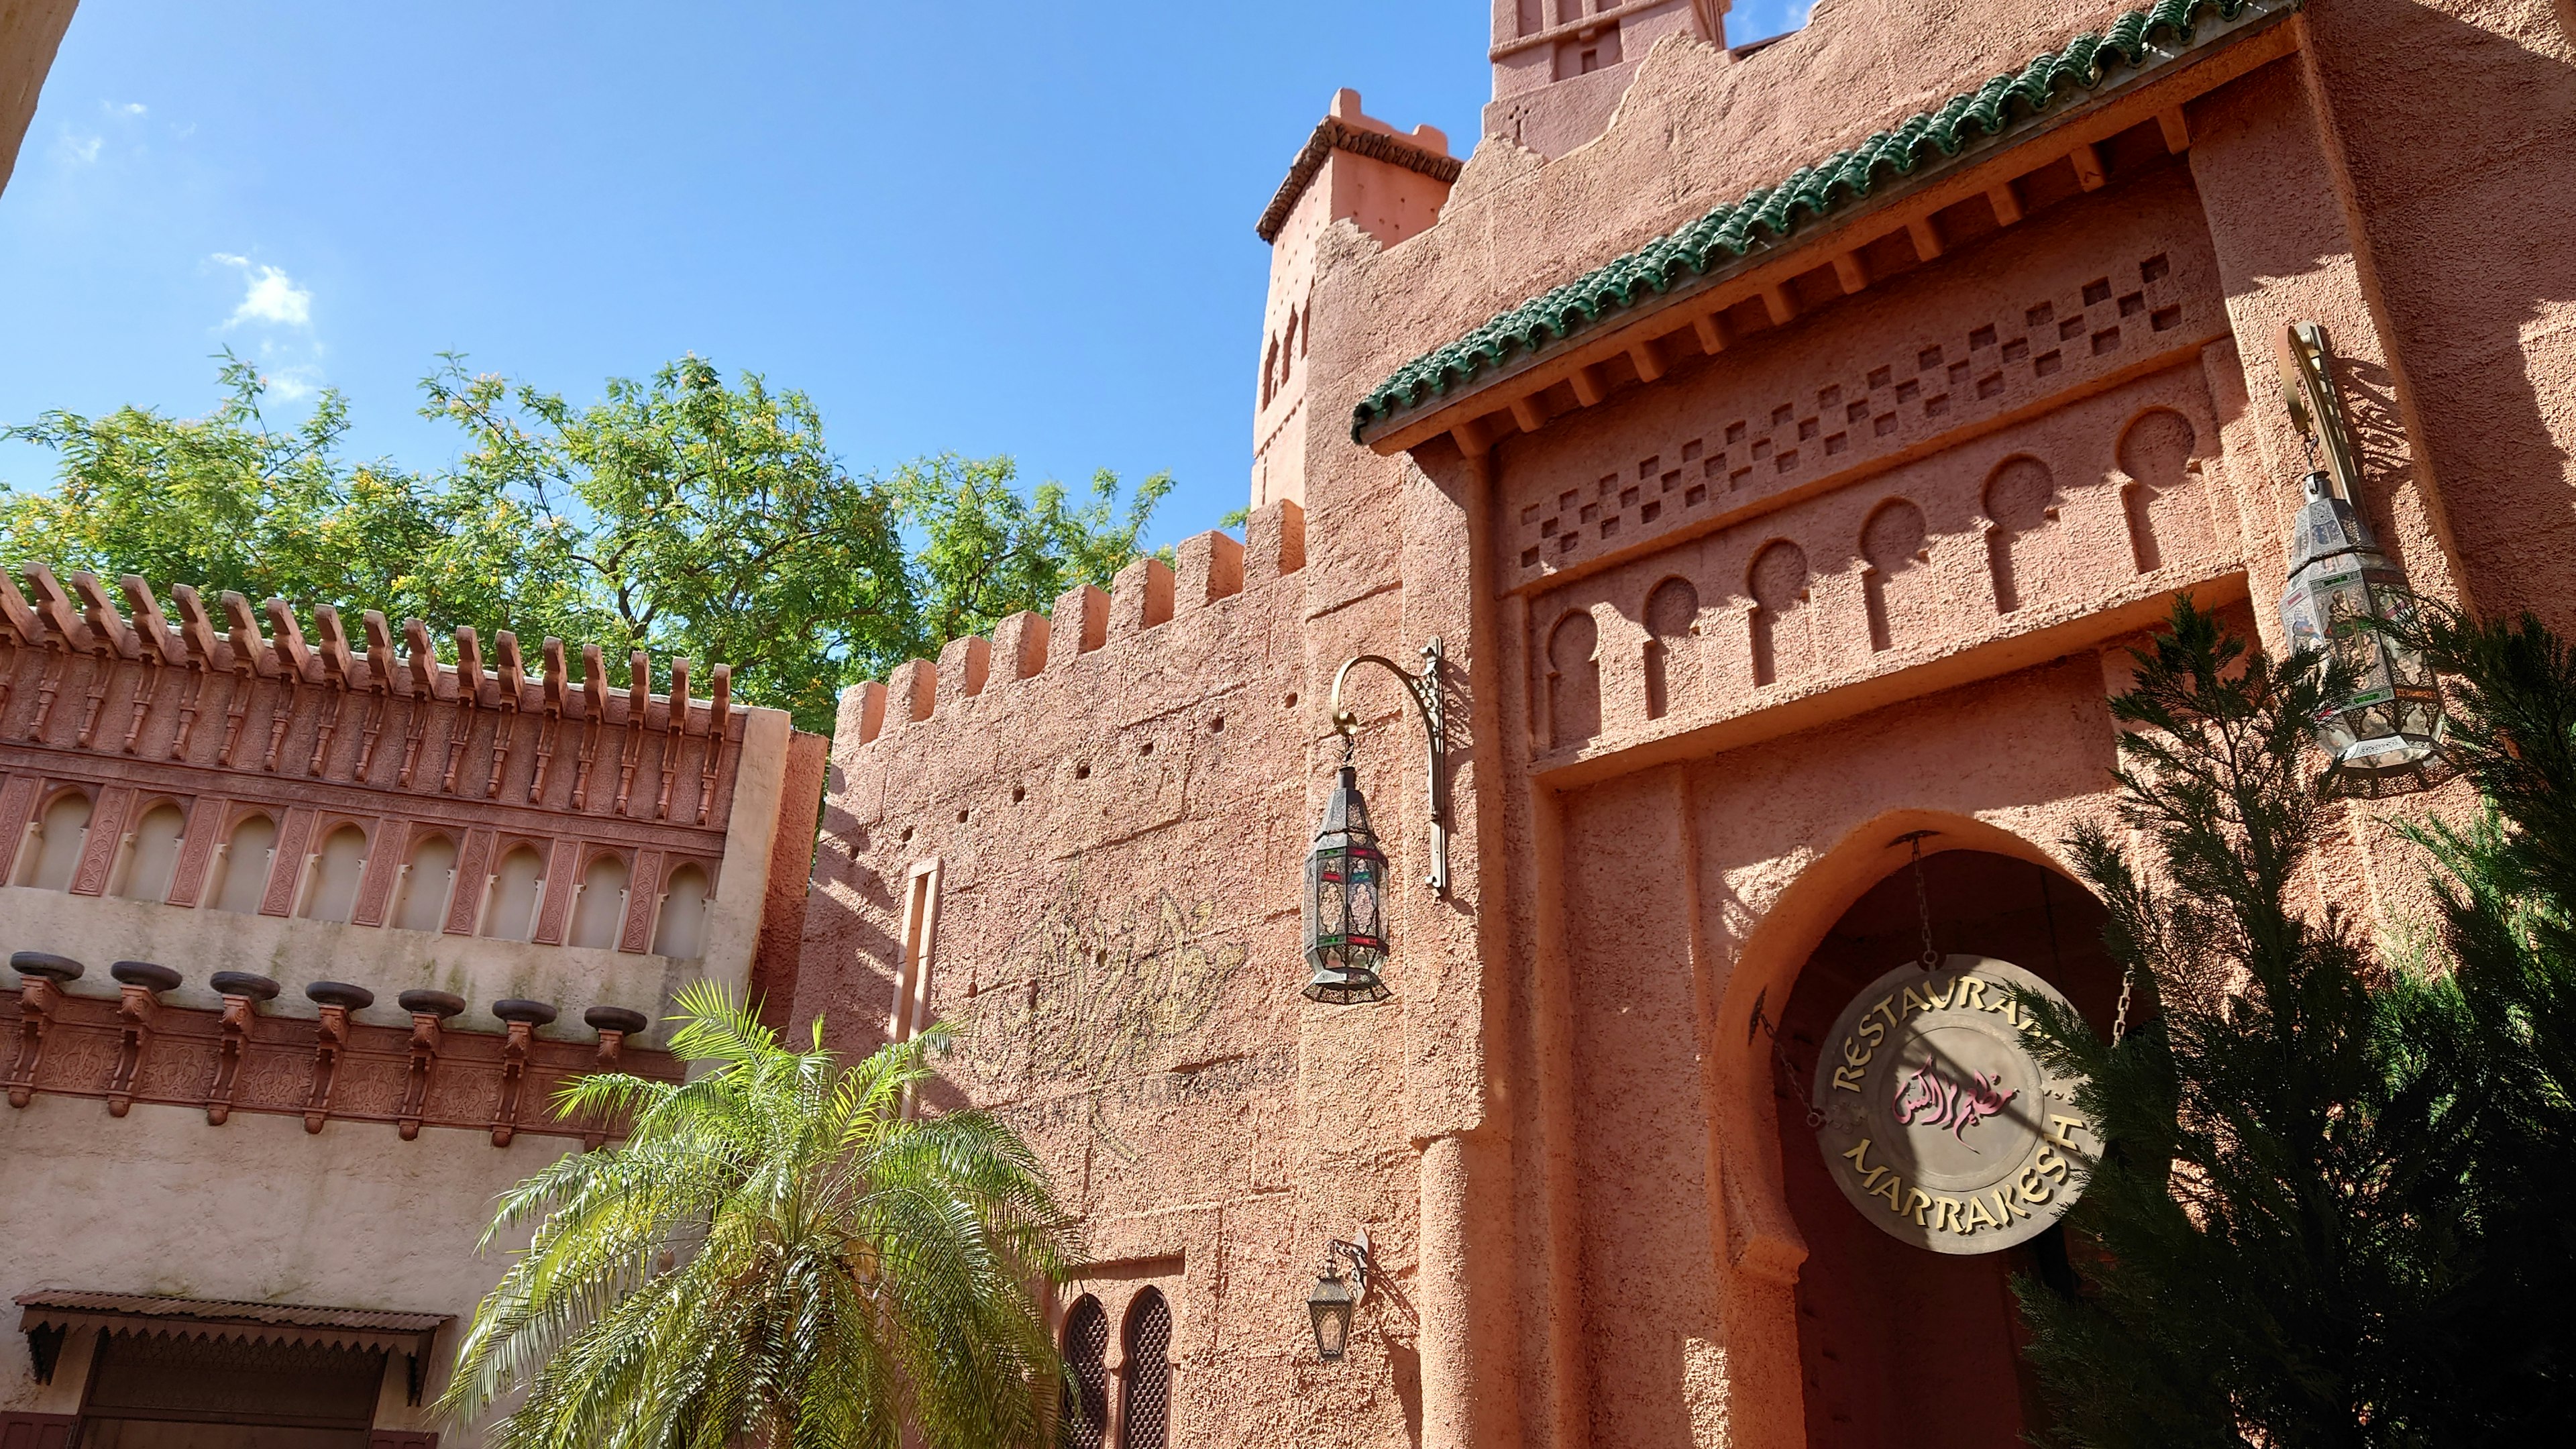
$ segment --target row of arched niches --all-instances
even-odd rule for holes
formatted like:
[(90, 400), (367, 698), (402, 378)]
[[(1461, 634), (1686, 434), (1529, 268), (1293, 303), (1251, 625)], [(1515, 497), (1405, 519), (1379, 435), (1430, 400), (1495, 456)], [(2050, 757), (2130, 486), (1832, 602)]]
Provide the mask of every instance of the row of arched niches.
[(1148, 1285), (1136, 1292), (1120, 1316), (1115, 1333), (1118, 1355), (1112, 1360), (1112, 1320), (1098, 1297), (1086, 1292), (1069, 1307), (1063, 1323), (1061, 1345), (1066, 1371), (1061, 1397), (1059, 1442), (1069, 1449), (1165, 1449), (1169, 1435), (1172, 1318), (1168, 1301), (1159, 1289)]
[(1531, 615), (1533, 749), (1542, 752), (1575, 748), (1631, 717), (1718, 716), (1759, 706), (1769, 693), (1888, 671), (1925, 654), (2024, 630), (2241, 567), (2239, 529), (2207, 475), (2214, 432), (2196, 367), (2156, 376), (1973, 444), (1596, 573), (1536, 600)]
[[(262, 805), (151, 797), (133, 800), (123, 822), (98, 822), (122, 832), (112, 851), (97, 854), (88, 848), (99, 801), (85, 784), (63, 783), (44, 793), (18, 850), (9, 885), (240, 913), (655, 954), (688, 960), (703, 955), (706, 917), (714, 892), (714, 862), (613, 844), (528, 838), (399, 820), (322, 817), (306, 830), (304, 843), (280, 839), (284, 813)], [(376, 851), (386, 844), (400, 852), (392, 871), (370, 870)], [(195, 819), (198, 811), (222, 808), (223, 819)], [(104, 871), (85, 879), (84, 863), (103, 862)], [(565, 891), (572, 897), (548, 910), (548, 896)], [(549, 880), (550, 868), (562, 868), (564, 881)], [(205, 834), (192, 850), (191, 826)]]

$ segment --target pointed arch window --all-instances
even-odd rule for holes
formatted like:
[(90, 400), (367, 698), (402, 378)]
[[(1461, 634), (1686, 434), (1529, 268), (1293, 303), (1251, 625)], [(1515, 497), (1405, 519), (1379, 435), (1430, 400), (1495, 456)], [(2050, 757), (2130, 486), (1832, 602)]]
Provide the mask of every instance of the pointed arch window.
[(1158, 1289), (1148, 1286), (1139, 1293), (1127, 1316), (1124, 1340), (1125, 1371), (1122, 1392), (1118, 1449), (1165, 1449), (1168, 1439), (1171, 1316), (1167, 1300)]
[(1059, 1440), (1064, 1449), (1104, 1449), (1108, 1407), (1106, 1353), (1110, 1334), (1106, 1316), (1097, 1298), (1087, 1293), (1076, 1301), (1066, 1318), (1063, 1333), (1063, 1354), (1065, 1362)]

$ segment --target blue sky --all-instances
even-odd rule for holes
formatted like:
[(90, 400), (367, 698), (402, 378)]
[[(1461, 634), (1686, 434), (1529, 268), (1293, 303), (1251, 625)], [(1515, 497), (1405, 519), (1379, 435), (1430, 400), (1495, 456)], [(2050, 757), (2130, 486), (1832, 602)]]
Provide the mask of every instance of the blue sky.
[[(352, 400), (357, 448), (423, 467), (453, 456), (453, 435), (414, 416), (415, 383), (443, 350), (578, 399), (690, 350), (813, 395), (844, 464), (862, 472), (930, 451), (1016, 455), (1026, 478), (1172, 470), (1181, 482), (1154, 532), (1169, 543), (1245, 501), (1250, 403), (1267, 255), (1251, 224), (1337, 86), (1360, 88), (1370, 113), (1406, 128), (1427, 120), (1470, 146), (1488, 90), (1488, 0), (1310, 0), (1301, 4), (780, 4), (201, 3), (83, 0), (0, 206), (9, 347), (0, 348), (0, 423), (56, 406), (94, 414), (129, 400), (194, 415), (213, 402), (213, 352), (226, 345), (258, 360), (286, 394), (335, 385)], [(1808, 0), (1738, 0), (1733, 39), (1777, 32)], [(0, 479), (24, 489), (47, 481), (51, 455), (0, 443)]]

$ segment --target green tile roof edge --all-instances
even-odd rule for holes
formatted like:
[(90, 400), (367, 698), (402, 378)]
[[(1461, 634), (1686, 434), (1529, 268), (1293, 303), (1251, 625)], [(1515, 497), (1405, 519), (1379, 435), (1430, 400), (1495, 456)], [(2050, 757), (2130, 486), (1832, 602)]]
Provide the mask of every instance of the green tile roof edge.
[[(1363, 443), (1367, 433), (1515, 359), (1550, 350), (1631, 307), (1776, 245), (1808, 221), (1826, 218), (1873, 193), (1887, 178), (1902, 178), (2100, 86), (2116, 68), (2154, 69), (2194, 49), (2197, 29), (2207, 17), (2232, 23), (2252, 11), (2274, 16), (2298, 9), (2304, 0), (2161, 0), (2121, 15), (2102, 32), (2080, 34), (2058, 51), (2041, 54), (2020, 71), (1998, 74), (1975, 89), (1798, 171), (1769, 189), (1758, 189), (1569, 282), (1538, 295), (1397, 369), (1355, 407), (1350, 434)], [(2171, 34), (2179, 45), (2167, 52), (2149, 44), (2159, 34)]]

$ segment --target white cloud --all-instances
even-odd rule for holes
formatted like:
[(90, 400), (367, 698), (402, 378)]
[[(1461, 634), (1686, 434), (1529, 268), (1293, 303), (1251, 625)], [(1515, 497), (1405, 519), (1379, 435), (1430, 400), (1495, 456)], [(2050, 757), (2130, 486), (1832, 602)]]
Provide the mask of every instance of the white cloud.
[(138, 118), (148, 114), (148, 106), (139, 102), (119, 103), (101, 101), (102, 109), (111, 115)]
[(251, 264), (245, 256), (218, 253), (211, 260), (244, 271), (247, 291), (226, 324), (227, 329), (251, 322), (296, 328), (309, 328), (312, 295), (276, 266)]
[(88, 165), (96, 162), (103, 146), (103, 137), (95, 134), (84, 136), (76, 135), (66, 130), (58, 142), (58, 154), (63, 160), (75, 165)]

